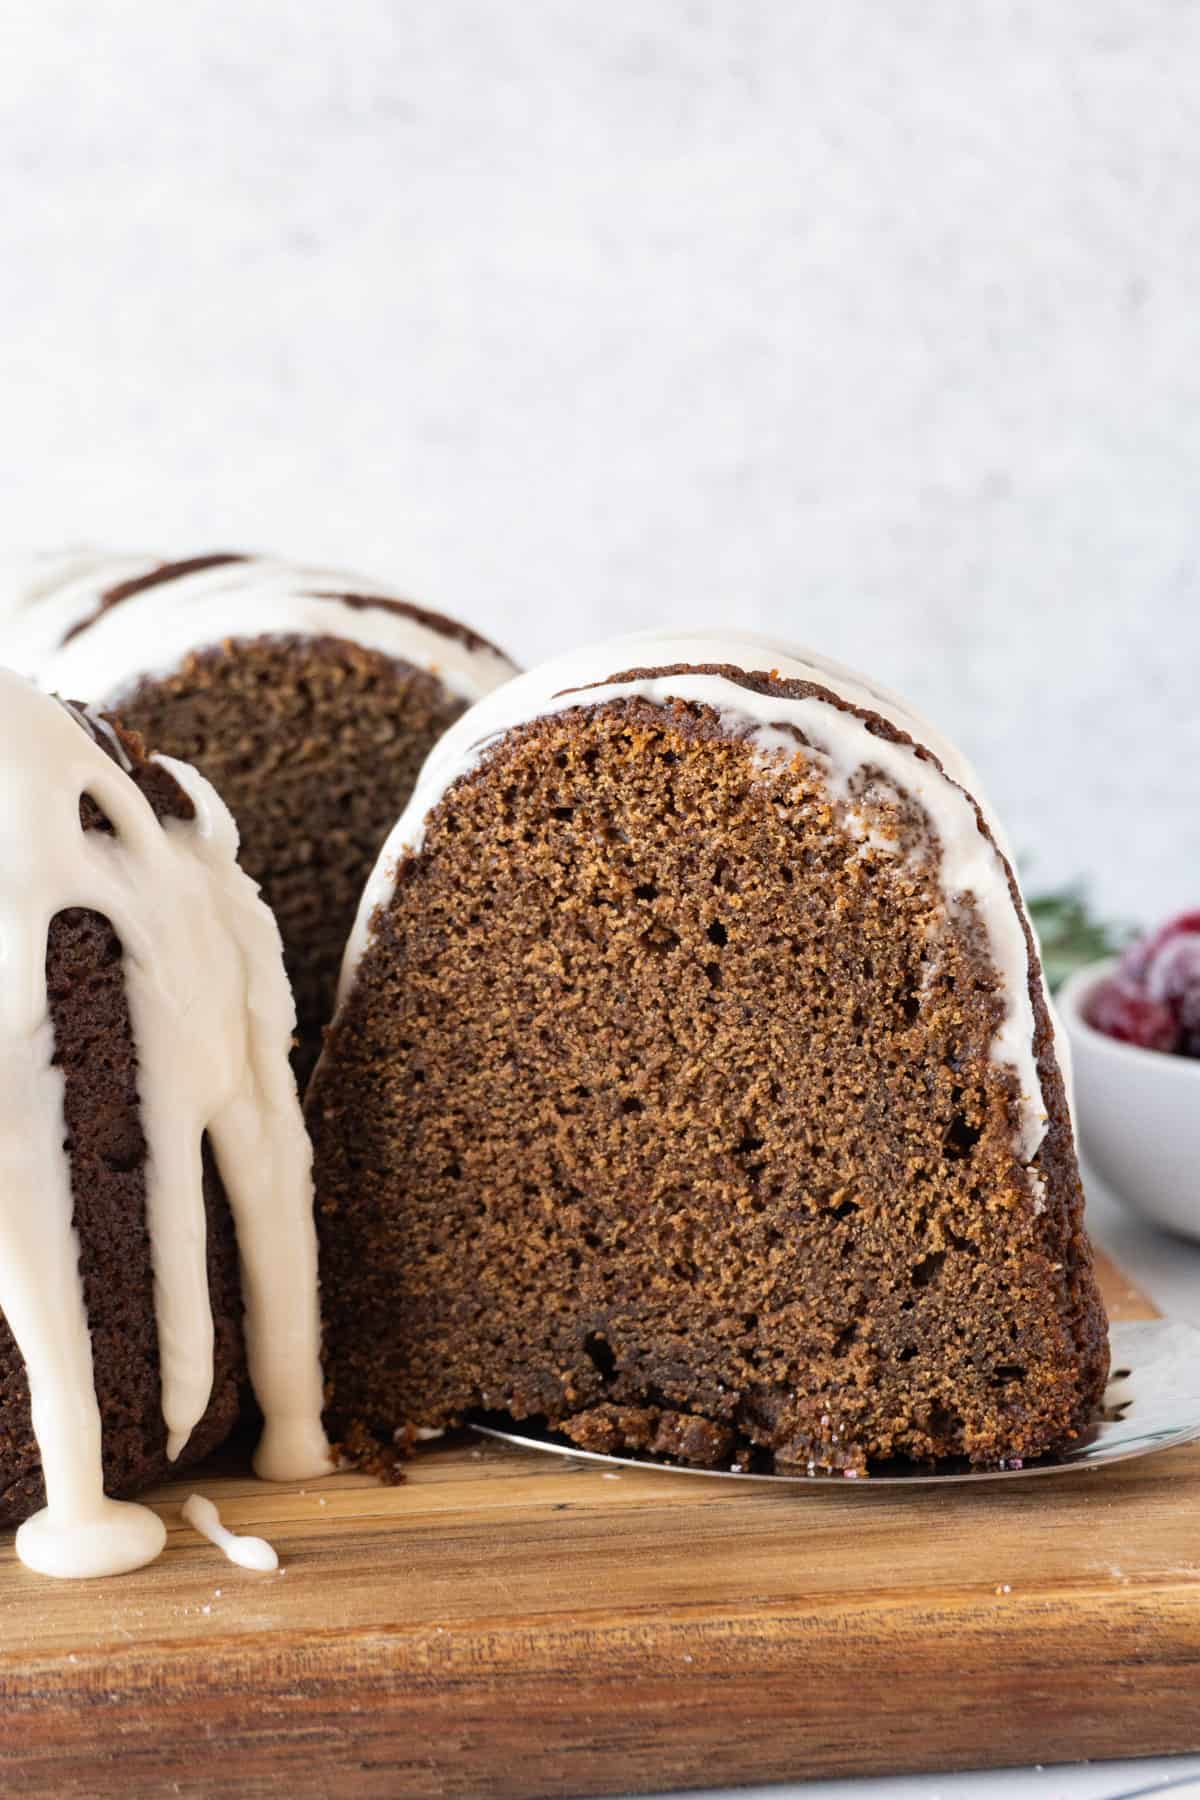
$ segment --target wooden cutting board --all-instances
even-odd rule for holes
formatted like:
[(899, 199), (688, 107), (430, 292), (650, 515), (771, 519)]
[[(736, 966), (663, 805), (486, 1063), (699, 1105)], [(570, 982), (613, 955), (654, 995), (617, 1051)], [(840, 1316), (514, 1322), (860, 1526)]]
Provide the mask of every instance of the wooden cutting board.
[[(235, 1528), (269, 1536), (285, 1567), (271, 1577), (236, 1571), (179, 1519), (188, 1486), (165, 1487), (153, 1497), (171, 1532), (165, 1558), (135, 1575), (83, 1585), (34, 1578), (0, 1545), (0, 1793), (11, 1795), (579, 1796), (780, 1779), (1200, 1750), (1200, 1445), (1091, 1473), (972, 1488), (778, 1488), (626, 1470), (618, 1474), (467, 1440), (423, 1452), (401, 1488), (343, 1475), (308, 1490), (271, 1488), (215, 1471), (196, 1481)], [(1110, 1266), (1103, 1275), (1114, 1317), (1152, 1316), (1153, 1310)]]

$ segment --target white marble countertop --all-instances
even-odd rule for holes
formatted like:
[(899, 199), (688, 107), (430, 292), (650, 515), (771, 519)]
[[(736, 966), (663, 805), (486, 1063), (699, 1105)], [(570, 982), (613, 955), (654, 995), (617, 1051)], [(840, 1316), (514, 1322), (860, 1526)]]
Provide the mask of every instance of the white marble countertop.
[[(794, 1784), (708, 1793), (689, 1800), (894, 1800), (1027, 1800), (1125, 1800), (1128, 1796), (1162, 1792), (1168, 1795), (1200, 1797), (1200, 1755), (1089, 1764)], [(1200, 1247), (1153, 1230), (1125, 1210), (1114, 1195), (1093, 1176), (1087, 1180), (1089, 1229), (1095, 1241), (1106, 1249), (1139, 1287), (1149, 1294), (1164, 1313), (1200, 1324)]]

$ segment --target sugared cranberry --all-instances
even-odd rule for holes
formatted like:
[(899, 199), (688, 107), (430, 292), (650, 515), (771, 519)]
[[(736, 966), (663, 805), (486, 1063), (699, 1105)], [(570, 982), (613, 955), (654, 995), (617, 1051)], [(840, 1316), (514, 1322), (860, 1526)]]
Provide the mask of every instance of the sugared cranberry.
[(1174, 1051), (1179, 1035), (1174, 1014), (1169, 1006), (1138, 991), (1127, 982), (1119, 979), (1110, 979), (1100, 984), (1089, 997), (1086, 1009), (1087, 1021), (1096, 1029), (1111, 1037), (1141, 1047), (1163, 1051)]
[(1179, 940), (1200, 939), (1200, 910), (1192, 910), (1176, 916), (1154, 931), (1130, 946), (1123, 954), (1118, 970), (1118, 978), (1139, 987), (1146, 982), (1152, 965), (1163, 951)]
[[(1100, 1030), (1129, 1042), (1200, 1059), (1200, 909), (1178, 915), (1124, 951), (1114, 977), (1097, 990), (1088, 1007), (1088, 1018)], [(1166, 1020), (1171, 1022), (1169, 1042)]]
[(1189, 995), (1200, 994), (1200, 934), (1171, 937), (1151, 956), (1147, 964), (1142, 986), (1150, 998), (1159, 1000), (1178, 1009)]

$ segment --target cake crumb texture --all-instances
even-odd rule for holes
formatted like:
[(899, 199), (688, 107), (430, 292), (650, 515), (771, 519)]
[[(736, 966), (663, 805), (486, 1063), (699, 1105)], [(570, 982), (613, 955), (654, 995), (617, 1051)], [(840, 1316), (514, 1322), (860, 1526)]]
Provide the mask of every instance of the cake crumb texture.
[(990, 1054), (1003, 1003), (969, 897), (950, 911), (938, 887), (938, 846), (918, 808), (865, 770), (850, 797), (835, 797), (799, 734), (794, 760), (766, 759), (703, 705), (627, 698), (521, 725), (443, 797), (384, 907), (308, 1103), (316, 1149), (331, 1430), (387, 1443), (410, 1421), (447, 1426), (478, 1407), (550, 1423), (588, 1449), (650, 1451), (706, 1467), (759, 1451), (781, 1468), (864, 1472), (877, 1460), (965, 1456), (981, 1466), (1061, 1448), (1090, 1421), (1108, 1366), (1104, 1315), (1092, 1274), (1067, 1107), (1032, 943), (1030, 990), (1048, 1128), (1031, 1173), (1016, 1156), (1018, 1097), (1011, 1071)]
[(192, 653), (170, 676), (143, 679), (121, 708), (122, 716), (155, 750), (191, 763), (212, 782), (238, 821), (241, 865), (258, 882), (278, 921), (298, 1012), (297, 1074), (303, 1087), (320, 1052), (322, 1031), (332, 1012), (341, 958), (364, 882), (389, 827), (404, 807), (427, 752), (465, 707), (435, 676), (341, 639), (265, 637)]

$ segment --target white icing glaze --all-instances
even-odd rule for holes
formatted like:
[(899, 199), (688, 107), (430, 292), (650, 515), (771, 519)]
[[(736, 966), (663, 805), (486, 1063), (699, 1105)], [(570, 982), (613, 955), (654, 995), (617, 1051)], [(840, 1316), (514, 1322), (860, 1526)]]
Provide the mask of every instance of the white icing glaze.
[(101, 596), (113, 586), (150, 574), (162, 559), (79, 551), (37, 558), (0, 580), (0, 649), (5, 661), (53, 691), (115, 706), (142, 678), (168, 675), (193, 651), (261, 636), (332, 636), (434, 673), (451, 694), (473, 702), (513, 675), (512, 664), (488, 646), (472, 647), (453, 634), (382, 606), (350, 607), (331, 595), (344, 594), (390, 597), (362, 575), (259, 557), (226, 563), (161, 582), (114, 605), (64, 643), (72, 629), (95, 614)]
[(272, 1545), (260, 1537), (233, 1533), (221, 1524), (218, 1508), (212, 1501), (193, 1492), (181, 1508), (183, 1518), (199, 1533), (220, 1549), (230, 1562), (242, 1568), (259, 1572), (275, 1572), (279, 1566), (278, 1556)]
[[(368, 942), (372, 916), (392, 895), (400, 862), (421, 849), (427, 816), (453, 783), (473, 770), (506, 731), (536, 718), (634, 696), (661, 705), (677, 699), (711, 706), (731, 733), (749, 736), (761, 756), (789, 761), (798, 753), (795, 739), (784, 726), (798, 727), (821, 759), (834, 795), (847, 802), (850, 782), (867, 765), (920, 804), (941, 841), (940, 882), (949, 907), (971, 894), (1001, 980), (1006, 1012), (992, 1044), (992, 1056), (1016, 1076), (1020, 1101), (1019, 1154), (1028, 1162), (1041, 1144), (1047, 1121), (1034, 1050), (1035, 1019), (1029, 992), (1029, 955), (1021, 914), (1013, 903), (1003, 856), (1011, 856), (1000, 824), (981, 799), (977, 780), (961, 753), (898, 697), (829, 660), (749, 632), (640, 633), (571, 653), (517, 678), (470, 709), (435, 746), (427, 759), (409, 805), (386, 842), (364, 893), (343, 964), (338, 1003), (343, 1005)], [(789, 699), (756, 693), (722, 676), (691, 673), (618, 681), (611, 678), (625, 669), (716, 664), (820, 685), (847, 705), (877, 714), (914, 739), (914, 744), (899, 744), (873, 734), (858, 715), (819, 697)], [(913, 746), (924, 746), (940, 760), (944, 775)], [(848, 828), (862, 830), (849, 803), (843, 811)], [(978, 828), (976, 802), (996, 843)]]
[[(193, 769), (162, 759), (196, 806), (194, 821), (157, 820), (147, 800), (65, 708), (8, 670), (0, 670), (0, 1304), (25, 1362), (48, 1505), (17, 1532), (17, 1551), (30, 1566), (55, 1576), (115, 1573), (152, 1559), (163, 1544), (162, 1522), (145, 1508), (108, 1501), (103, 1494), (100, 1428), (66, 1153), (62, 1074), (56, 1067), (44, 970), (51, 920), (67, 907), (89, 907), (109, 919), (122, 943), (124, 979), (138, 1058), (138, 1092), (147, 1147), (146, 1196), (169, 1455), (176, 1458), (207, 1408), (213, 1379), (213, 1323), (207, 1285), (201, 1143), (208, 1132), (233, 1215), (239, 1245), (250, 1373), (266, 1422), (255, 1468), (272, 1479), (317, 1474), (331, 1465), (320, 1422), (322, 1386), (310, 1150), (288, 1061), (295, 1016), (275, 921), (236, 861), (237, 828), (213, 789)], [(81, 829), (78, 802), (86, 792), (115, 827), (115, 835)]]

